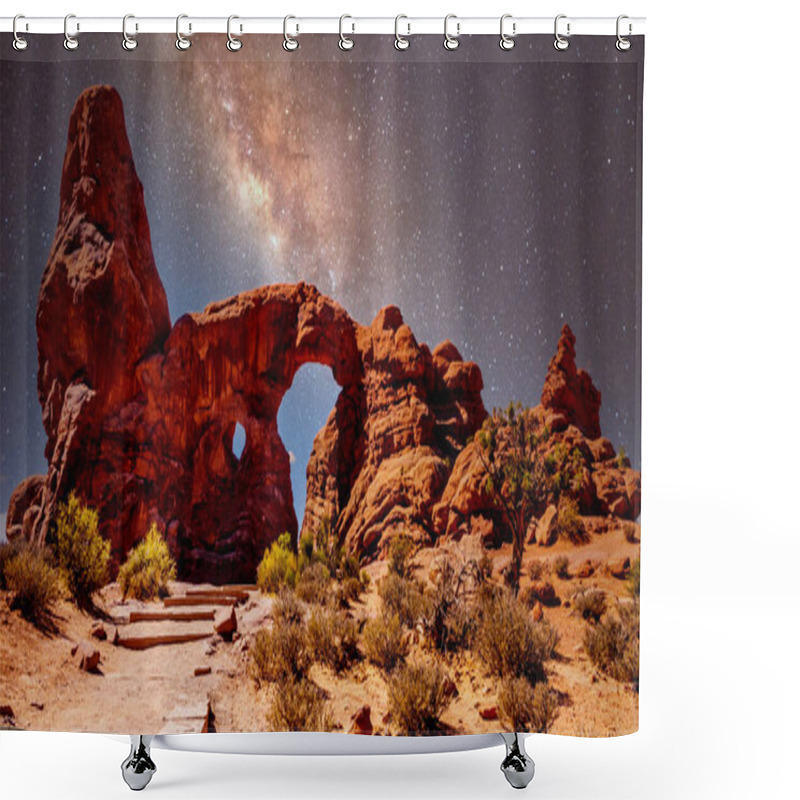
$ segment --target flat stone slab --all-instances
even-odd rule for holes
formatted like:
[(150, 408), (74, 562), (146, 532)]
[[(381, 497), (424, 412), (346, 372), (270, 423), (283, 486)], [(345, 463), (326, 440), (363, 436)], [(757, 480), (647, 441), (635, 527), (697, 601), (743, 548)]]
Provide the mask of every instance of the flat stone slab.
[(165, 717), (165, 724), (160, 733), (164, 734), (209, 733), (209, 721), (211, 717), (210, 700), (205, 700), (177, 706)]
[(129, 623), (149, 621), (174, 621), (178, 622), (201, 621), (213, 621), (215, 617), (215, 611), (213, 608), (209, 609), (190, 607), (186, 608), (142, 610), (143, 611), (131, 611), (128, 619)]
[(207, 639), (214, 635), (213, 623), (159, 621), (161, 622), (138, 622), (118, 629), (119, 634), (117, 644), (128, 649), (147, 649), (151, 647), (164, 645), (179, 644)]
[(203, 594), (201, 595), (178, 596), (165, 598), (163, 602), (165, 607), (215, 605), (213, 606), (226, 605), (233, 605), (237, 602), (238, 598), (226, 595), (213, 595)]

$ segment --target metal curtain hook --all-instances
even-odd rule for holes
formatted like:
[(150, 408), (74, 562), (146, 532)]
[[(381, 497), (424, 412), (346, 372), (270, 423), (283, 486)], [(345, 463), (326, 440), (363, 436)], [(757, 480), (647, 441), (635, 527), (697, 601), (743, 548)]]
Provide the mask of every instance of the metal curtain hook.
[[(621, 15), (617, 18), (616, 29), (617, 40), (616, 43), (616, 48), (623, 53), (631, 48), (631, 40), (621, 35), (621, 21), (630, 18), (626, 15)], [(628, 34), (632, 33), (632, 27), (630, 23), (628, 25)]]
[(513, 49), (515, 45), (515, 41), (513, 37), (516, 35), (516, 23), (512, 21), (512, 33), (510, 36), (504, 32), (504, 27), (505, 21), (512, 18), (512, 14), (503, 14), (500, 19), (500, 40), (499, 44), (500, 48), (506, 51)]
[[(395, 40), (394, 45), (397, 50), (402, 51), (407, 49), (410, 45), (410, 40), (407, 38), (400, 35), (399, 30), (399, 24), (401, 19), (407, 19), (406, 15), (402, 14), (395, 17)], [(410, 24), (407, 24), (408, 33), (410, 34)]]
[[(70, 35), (68, 30), (69, 20), (77, 18), (75, 14), (66, 14), (64, 21), (64, 40), (63, 44), (64, 48), (70, 51), (74, 51), (78, 47), (79, 43), (77, 38)], [(76, 31), (79, 31), (79, 25), (76, 25)]]
[(456, 32), (455, 37), (448, 32), (448, 24), (451, 19), (457, 19), (457, 14), (449, 14), (445, 17), (444, 24), (444, 47), (448, 50), (452, 51), (458, 48), (459, 44), (458, 36), (460, 32), (460, 24), (457, 20), (456, 27)]
[[(349, 38), (344, 35), (343, 28), (344, 20), (353, 18), (349, 14), (345, 14), (340, 17), (339, 24), (339, 33), (340, 39), (338, 44), (341, 50), (348, 51), (353, 48), (354, 44), (353, 39)], [(355, 27), (353, 23), (352, 30), (354, 33)]]
[(127, 33), (127, 23), (129, 19), (135, 19), (134, 15), (130, 14), (126, 14), (123, 18), (122, 27), (122, 32), (123, 38), (121, 44), (126, 51), (132, 51), (138, 46), (138, 42), (136, 38)]
[[(566, 50), (569, 46), (569, 40), (559, 33), (559, 21), (568, 17), (564, 14), (560, 14), (555, 17), (554, 30), (555, 39), (554, 44), (555, 49), (562, 51)], [(570, 36), (570, 24), (568, 21), (567, 26), (567, 36)]]
[(234, 36), (231, 31), (231, 24), (233, 20), (239, 19), (238, 15), (232, 15), (228, 17), (227, 28), (227, 36), (228, 40), (226, 44), (227, 49), (232, 52), (236, 52), (242, 48), (242, 40)]
[[(179, 14), (176, 19), (176, 48), (182, 51), (188, 50), (191, 45), (191, 40), (182, 34), (180, 28), (181, 20), (188, 18), (188, 14)], [(191, 33), (191, 22), (188, 29)]]
[[(28, 46), (28, 41), (18, 35), (17, 28), (18, 20), (25, 19), (25, 15), (19, 14), (14, 16), (12, 29), (13, 33), (13, 40), (12, 44), (15, 50), (20, 51), (24, 51)], [(26, 31), (27, 29), (27, 22), (26, 24)]]
[(283, 47), (287, 52), (292, 52), (299, 48), (299, 42), (297, 38), (292, 36), (288, 33), (288, 22), (297, 18), (291, 15), (287, 15), (284, 19), (283, 29), (284, 37)]

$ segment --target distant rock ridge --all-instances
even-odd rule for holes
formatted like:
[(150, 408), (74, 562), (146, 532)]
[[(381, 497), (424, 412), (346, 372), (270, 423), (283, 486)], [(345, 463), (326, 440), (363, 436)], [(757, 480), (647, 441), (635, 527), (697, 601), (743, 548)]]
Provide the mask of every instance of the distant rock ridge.
[[(48, 474), (25, 479), (13, 493), (7, 516), (7, 535), (43, 543), (58, 505), (72, 490), (98, 511), (101, 531), (111, 542), (116, 565), (154, 522), (164, 531), (183, 579), (224, 583), (252, 580), (265, 547), (285, 530), (297, 535), (288, 453), (277, 431), (277, 410), (299, 367), (310, 362), (327, 365), (341, 389), (327, 422), (315, 439), (307, 471), (307, 500), (302, 529), (313, 530), (325, 516), (348, 548), (369, 559), (381, 554), (392, 535), (404, 530), (421, 543), (495, 522), (487, 510), (470, 440), (486, 418), (480, 367), (464, 359), (449, 340), (432, 350), (417, 341), (395, 306), (383, 308), (368, 327), (356, 323), (341, 306), (307, 283), (268, 285), (210, 305), (171, 324), (164, 290), (154, 263), (143, 195), (127, 139), (121, 100), (114, 88), (99, 85), (82, 92), (72, 112), (61, 186), (61, 205), (53, 245), (42, 279), (36, 316), (39, 361), (38, 390), (47, 441)], [(611, 443), (599, 438), (599, 394), (586, 373), (575, 368), (574, 335), (565, 327), (545, 383), (540, 412), (551, 415), (560, 436), (582, 442), (602, 478), (587, 500), (598, 513), (638, 514), (638, 495), (628, 489), (628, 476), (614, 467)], [(232, 449), (235, 424), (244, 427), (247, 441), (238, 460)]]

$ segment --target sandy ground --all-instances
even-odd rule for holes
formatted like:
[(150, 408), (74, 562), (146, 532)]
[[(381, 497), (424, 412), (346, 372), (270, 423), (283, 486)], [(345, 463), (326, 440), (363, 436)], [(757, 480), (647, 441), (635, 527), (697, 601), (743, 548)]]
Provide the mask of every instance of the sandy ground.
[[(271, 690), (258, 689), (248, 675), (248, 646), (258, 628), (269, 624), (272, 599), (255, 592), (237, 610), (240, 636), (233, 642), (212, 639), (135, 651), (89, 638), (93, 617), (63, 600), (56, 606), (57, 633), (45, 634), (8, 608), (8, 595), (0, 598), (0, 706), (11, 705), (13, 718), (0, 719), (0, 725), (19, 729), (121, 733), (187, 732), (198, 722), (187, 718), (203, 713), (208, 703), (213, 711), (212, 731), (265, 731)], [(638, 695), (632, 688), (604, 676), (591, 665), (581, 645), (586, 623), (571, 612), (567, 602), (580, 588), (597, 587), (620, 599), (627, 598), (625, 583), (611, 576), (603, 566), (610, 560), (638, 557), (640, 544), (627, 542), (621, 528), (594, 537), (582, 547), (560, 542), (546, 549), (529, 544), (524, 558), (522, 590), (530, 583), (528, 573), (533, 560), (546, 561), (543, 578), (553, 584), (561, 605), (544, 609), (545, 617), (561, 633), (557, 659), (548, 663), (550, 685), (560, 693), (561, 705), (552, 733), (588, 736), (604, 736), (634, 732), (638, 726)], [(378, 669), (362, 660), (341, 675), (316, 664), (309, 676), (326, 691), (336, 730), (349, 731), (354, 713), (366, 703), (371, 706), (371, 719), (376, 733), (390, 734), (385, 680)], [(446, 732), (478, 733), (504, 730), (501, 721), (481, 719), (480, 710), (496, 705), (497, 683), (468, 652), (445, 658), (448, 672), (458, 691), (441, 719)], [(354, 616), (373, 615), (380, 607), (375, 585), (387, 568), (380, 561), (367, 567), (371, 580), (369, 589), (351, 609)], [(89, 640), (101, 653), (100, 667), (96, 673), (81, 672), (70, 652), (74, 643)], [(555, 556), (567, 554), (572, 575), (587, 558), (597, 566), (591, 578), (561, 580), (548, 569)], [(98, 606), (115, 615), (146, 604), (122, 603), (115, 583), (98, 594)], [(426, 576), (434, 561), (447, 547), (422, 550), (415, 559), (420, 577)], [(510, 544), (491, 552), (496, 571), (510, 558)], [(210, 674), (194, 677), (196, 667), (210, 667)], [(462, 541), (457, 547), (462, 556), (472, 545)], [(180, 593), (187, 585), (176, 584), (172, 593)]]

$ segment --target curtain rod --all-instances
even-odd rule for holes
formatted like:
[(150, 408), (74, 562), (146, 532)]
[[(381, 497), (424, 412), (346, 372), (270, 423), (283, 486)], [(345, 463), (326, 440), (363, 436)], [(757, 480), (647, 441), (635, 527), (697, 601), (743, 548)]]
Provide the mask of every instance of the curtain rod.
[[(410, 36), (435, 34), (443, 35), (446, 28), (453, 35), (500, 34), (501, 17), (460, 17), (450, 14), (446, 23), (444, 17), (358, 17), (346, 15), (343, 19), (336, 17), (235, 17), (230, 30), (238, 36), (250, 34), (288, 34), (295, 37), (304, 34), (378, 34)], [(640, 35), (644, 33), (645, 18), (622, 16), (620, 24), (616, 17), (519, 17), (504, 15), (503, 29), (507, 35), (554, 34), (556, 28), (561, 36), (582, 35)], [(65, 24), (70, 37), (87, 33), (123, 33), (123, 17), (86, 17), (75, 15), (64, 17), (26, 17), (19, 15), (16, 24), (16, 34), (65, 34)], [(174, 17), (139, 17), (128, 15), (125, 30), (129, 36), (160, 33), (176, 33), (178, 19)], [(180, 31), (185, 37), (197, 33), (228, 33), (229, 17), (202, 17), (180, 15)], [(13, 32), (14, 17), (0, 17), (0, 32)]]

